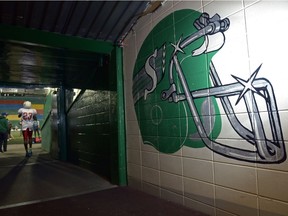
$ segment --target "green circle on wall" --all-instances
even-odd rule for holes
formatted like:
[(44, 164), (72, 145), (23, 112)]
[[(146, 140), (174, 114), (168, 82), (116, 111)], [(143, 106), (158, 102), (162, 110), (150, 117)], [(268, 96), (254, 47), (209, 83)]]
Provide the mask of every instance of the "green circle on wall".
[[(221, 120), (217, 103), (215, 97), (202, 97), (194, 98), (192, 92), (202, 89), (207, 89), (212, 86), (209, 77), (209, 66), (211, 59), (216, 53), (216, 51), (195, 56), (191, 54), (204, 43), (204, 37), (199, 37), (191, 43), (184, 46), (183, 43), (188, 37), (192, 37), (198, 31), (193, 24), (196, 19), (202, 14), (189, 8), (171, 13), (158, 23), (148, 35), (144, 41), (139, 52), (134, 66), (133, 77), (133, 97), (135, 110), (143, 141), (143, 143), (151, 145), (161, 152), (166, 153), (173, 153), (179, 150), (182, 146), (186, 146), (194, 148), (200, 148), (205, 146), (195, 124), (195, 113), (193, 114), (185, 96), (185, 88), (183, 82), (188, 86), (197, 114), (204, 128), (209, 139), (216, 139), (220, 132), (221, 128)], [(176, 57), (179, 65), (174, 62)], [(175, 93), (167, 97), (171, 92)]]

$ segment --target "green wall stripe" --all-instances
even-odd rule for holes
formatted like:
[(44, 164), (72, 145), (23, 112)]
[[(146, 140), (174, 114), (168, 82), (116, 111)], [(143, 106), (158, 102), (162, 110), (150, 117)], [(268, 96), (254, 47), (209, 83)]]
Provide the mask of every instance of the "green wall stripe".
[(126, 157), (126, 143), (125, 120), (125, 116), (124, 95), (123, 74), (123, 52), (121, 47), (116, 47), (116, 51), (117, 83), (117, 95), (118, 95), (117, 99), (118, 105), (117, 107), (118, 111), (118, 149), (119, 171), (119, 185), (123, 186), (127, 185), (127, 178)]

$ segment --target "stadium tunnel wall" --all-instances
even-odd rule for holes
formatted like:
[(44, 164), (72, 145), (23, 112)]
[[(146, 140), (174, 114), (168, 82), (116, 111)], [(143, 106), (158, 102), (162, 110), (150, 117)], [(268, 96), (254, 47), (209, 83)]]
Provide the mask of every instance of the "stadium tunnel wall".
[[(287, 117), (288, 103), (287, 96), (288, 88), (286, 76), (287, 66), (286, 52), (288, 48), (286, 21), (288, 17), (288, 1), (240, 0), (238, 1), (167, 1), (155, 12), (142, 17), (133, 28), (124, 41), (123, 55), (125, 95), (128, 185), (164, 199), (172, 201), (200, 211), (212, 216), (249, 216), (264, 216), (268, 215), (283, 216), (288, 214), (288, 163), (287, 156), (288, 124)], [(206, 30), (196, 33), (198, 29), (210, 26), (212, 31), (212, 23), (220, 20), (222, 27), (218, 26), (219, 35), (215, 32), (202, 37)], [(216, 82), (225, 90), (226, 99), (214, 98), (213, 93)], [(264, 155), (258, 151), (268, 146), (254, 145), (260, 141), (267, 144), (272, 140), (273, 151)], [(241, 122), (241, 126), (231, 127), (231, 113)], [(238, 86), (240, 90), (229, 95), (228, 91), (233, 90), (233, 85)], [(247, 137), (239, 136), (251, 130), (254, 135)], [(260, 93), (256, 82), (264, 82)], [(234, 107), (228, 115), (224, 106)], [(269, 104), (274, 99), (278, 102), (269, 108)], [(269, 88), (270, 96), (262, 94)], [(207, 98), (199, 97), (200, 93), (206, 94)], [(228, 97), (231, 105), (225, 101)], [(192, 39), (200, 35), (196, 41)], [(170, 99), (165, 97), (171, 93)], [(262, 136), (255, 139), (256, 134)], [(180, 87), (187, 84), (188, 88)], [(196, 121), (202, 121), (202, 126)], [(203, 134), (205, 130), (207, 139)]]
[[(52, 146), (55, 146), (52, 144), (53, 138), (52, 132), (53, 130), (53, 115), (57, 114), (58, 113), (53, 113), (53, 104), (53, 97), (54, 95), (52, 91), (50, 91), (47, 95), (47, 96), (45, 100), (43, 117), (43, 123), (41, 127), (42, 135), (42, 148), (46, 151), (50, 153), (52, 154), (50, 155), (55, 155), (55, 153), (52, 153)], [(55, 157), (58, 158), (58, 157), (59, 156)]]
[(115, 166), (115, 161), (117, 161), (117, 143), (117, 119), (116, 108), (117, 96), (115, 92), (102, 90), (100, 91), (86, 90), (73, 105), (67, 116), (68, 146), (68, 161), (92, 171), (112, 181), (113, 181), (115, 173), (117, 173), (117, 166)]
[[(74, 164), (94, 172), (106, 178), (110, 181), (117, 183), (117, 148), (118, 144), (117, 125), (117, 95), (116, 91), (102, 90), (85, 90), (77, 99), (73, 104), (73, 91), (66, 90), (67, 105), (72, 105), (67, 112), (67, 135), (68, 143), (67, 147), (68, 157), (68, 161)], [(9, 113), (8, 118), (12, 124), (20, 129), (19, 120), (17, 112), (23, 106), (23, 102), (27, 100), (32, 101), (32, 107), (36, 109), (38, 114), (38, 118), (40, 122), (42, 141), (42, 148), (46, 151), (50, 153), (53, 158), (59, 159), (60, 145), (57, 132), (58, 128), (57, 121), (58, 117), (57, 104), (58, 91), (50, 91), (46, 96), (24, 97), (14, 96), (9, 96), (1, 97), (0, 104), (0, 111)]]

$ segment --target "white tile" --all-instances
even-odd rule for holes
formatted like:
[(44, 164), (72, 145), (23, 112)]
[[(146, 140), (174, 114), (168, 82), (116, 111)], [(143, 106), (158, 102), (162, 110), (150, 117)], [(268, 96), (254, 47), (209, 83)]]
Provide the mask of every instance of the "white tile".
[[(254, 124), (256, 129), (257, 128), (263, 129), (265, 133), (263, 137), (257, 138), (257, 140), (263, 140), (259, 145), (258, 149), (263, 148), (264, 151), (267, 151), (265, 158), (267, 162), (263, 167), (269, 163), (275, 163), (279, 164), (276, 169), (280, 170), (284, 170), (283, 171), (288, 169), (286, 160), (285, 155), (285, 144), (283, 140), (287, 136), (285, 128), (287, 125), (286, 121), (282, 120), (285, 119), (285, 114), (288, 114), (280, 111), (279, 113), (275, 112), (260, 112), (261, 121), (257, 120), (253, 121), (253, 126)], [(270, 154), (268, 151), (269, 151), (268, 144), (272, 145), (275, 149), (275, 154), (274, 152)], [(280, 113), (279, 118), (277, 121), (276, 119), (272, 122), (271, 123), (272, 118), (268, 114), (276, 116)], [(258, 133), (258, 132), (255, 128), (255, 130), (254, 134)], [(283, 124), (278, 124), (279, 120)], [(281, 134), (283, 134), (283, 138), (282, 137), (281, 139)], [(274, 134), (271, 132), (274, 131)], [(257, 121), (258, 125), (256, 123)]]
[[(288, 135), (288, 121), (285, 121), (285, 119), (288, 119), (288, 112), (286, 111), (281, 111), (279, 112), (280, 116), (281, 124), (283, 136), (285, 141), (284, 143), (286, 150), (282, 149), (282, 150), (285, 154), (286, 151), (286, 158), (287, 156), (287, 149), (288, 143), (287, 145)], [(281, 171), (288, 172), (288, 160), (286, 159), (280, 163), (270, 164), (257, 164), (258, 169), (259, 168), (275, 170)]]
[(191, 199), (196, 200), (203, 203), (210, 205), (213, 205), (214, 203), (214, 186), (211, 184), (210, 184), (200, 181), (187, 178), (184, 178), (184, 196)]
[(244, 6), (247, 7), (248, 7), (258, 2), (263, 1), (261, 0), (243, 0)]
[(147, 144), (143, 144), (143, 141), (141, 137), (141, 151), (145, 151), (150, 152), (159, 153), (159, 151), (155, 148), (152, 146)]
[(201, 2), (203, 7), (208, 5), (212, 3), (214, 3), (212, 2), (216, 0), (202, 0)]
[[(286, 109), (288, 103), (286, 99), (284, 101), (285, 93), (288, 89), (286, 80), (287, 76), (285, 72), (287, 67), (286, 62), (286, 50), (288, 49), (288, 45), (286, 36), (288, 33), (288, 29), (282, 27), (286, 25), (285, 22), (288, 18), (287, 7), (288, 9), (288, 1), (260, 1), (245, 9), (246, 11), (247, 35), (249, 46), (249, 53), (251, 65), (254, 68), (261, 64), (262, 66), (257, 76), (258, 78), (263, 77), (267, 79), (272, 84), (274, 92), (276, 96), (276, 100), (280, 102), (278, 105), (278, 110)], [(267, 31), (267, 26), (273, 26), (274, 31)], [(265, 52), (263, 52), (263, 47), (265, 47)]]
[(257, 215), (257, 196), (246, 193), (217, 186), (216, 187), (216, 200), (215, 198), (216, 203), (216, 207), (235, 214), (239, 216), (253, 216)]
[[(214, 65), (222, 84), (229, 84), (237, 82), (231, 75), (239, 77), (242, 79), (247, 80), (250, 76), (251, 72), (249, 66), (249, 56), (247, 47), (246, 30), (244, 11), (240, 11), (228, 17), (230, 24), (228, 29), (224, 32), (225, 38), (225, 42), (221, 49), (213, 56), (212, 61)], [(240, 103), (235, 108), (235, 98), (233, 102), (234, 109), (239, 109)], [(230, 96), (229, 99), (234, 97)], [(237, 96), (233, 96), (237, 98)]]
[(215, 184), (220, 185), (224, 187), (227, 187), (255, 194), (257, 193), (256, 178), (256, 169), (250, 167), (218, 163), (214, 163), (215, 175)]
[[(123, 54), (123, 62), (124, 80), (125, 86), (124, 84), (125, 100), (125, 116), (126, 120), (135, 121), (137, 121), (136, 114), (134, 107), (134, 105), (132, 93), (132, 83), (133, 71), (135, 63), (136, 57), (136, 53), (135, 40), (136, 40), (135, 36), (131, 32), (126, 38), (124, 41)], [(128, 133), (130, 129), (128, 125)]]
[[(232, 139), (231, 144), (236, 141), (240, 140), (242, 146), (243, 145), (244, 145), (243, 139), (248, 139), (251, 130), (252, 130), (250, 121), (249, 116), (247, 113), (241, 113), (235, 114), (236, 119), (232, 116), (230, 121), (227, 115), (221, 115), (221, 130), (219, 135), (217, 137), (217, 134), (213, 134), (213, 137), (215, 137), (218, 139), (227, 139), (228, 142), (231, 138)], [(250, 150), (254, 150), (253, 145), (248, 143), (244, 147), (249, 149)], [(239, 133), (243, 134), (244, 137), (240, 137)], [(235, 124), (231, 124), (232, 121)]]
[(286, 110), (284, 111), (279, 111), (280, 120), (281, 124), (282, 131), (284, 139), (287, 143), (288, 140), (288, 120), (287, 122), (288, 116), (288, 111)]
[[(133, 93), (132, 92), (133, 88), (133, 84), (132, 75), (130, 76), (127, 74), (127, 76), (124, 80), (125, 105), (125, 116), (126, 120), (133, 121), (137, 121), (137, 118), (136, 113), (138, 113), (134, 105)], [(126, 73), (128, 73), (128, 69), (127, 71), (124, 70)]]
[(188, 157), (207, 160), (212, 160), (213, 156), (213, 152), (206, 147), (200, 148), (193, 148), (185, 146), (183, 146), (182, 151), (183, 156)]
[(125, 71), (124, 77), (127, 81), (127, 75), (129, 75), (129, 77), (133, 74), (134, 64), (136, 60), (136, 51), (135, 42), (136, 38), (135, 35), (131, 34), (130, 33), (130, 37), (125, 39), (123, 43), (123, 71)]
[(132, 177), (133, 179), (137, 179), (141, 180), (142, 179), (141, 170), (141, 166), (135, 164), (127, 163), (127, 173), (128, 177)]
[(183, 175), (186, 177), (195, 179), (211, 183), (213, 183), (213, 165), (211, 161), (199, 160), (197, 159), (183, 158)]
[(142, 175), (143, 181), (154, 185), (159, 186), (160, 184), (160, 171), (158, 170), (153, 169), (144, 167), (142, 169)]
[(130, 120), (126, 121), (126, 134), (133, 135), (140, 135), (140, 129), (139, 131), (138, 121), (128, 121)]
[(233, 214), (226, 211), (224, 211), (220, 209), (216, 209), (216, 216), (237, 216), (237, 214)]
[[(274, 164), (256, 164), (257, 167), (263, 169), (270, 170), (281, 171), (288, 172), (288, 163), (287, 158), (285, 161), (279, 164), (278, 163)], [(287, 146), (287, 141), (285, 145)]]
[[(133, 79), (132, 77), (133, 75), (130, 76), (128, 73), (129, 69), (128, 69), (125, 71), (125, 68), (124, 70), (126, 73), (127, 71), (127, 74), (125, 78), (123, 79), (124, 81), (124, 85), (125, 101), (125, 105), (129, 104), (129, 105), (134, 107), (133, 91)], [(126, 107), (125, 107), (126, 109), (128, 108)], [(128, 102), (130, 103), (127, 103)]]
[(173, 153), (172, 153), (168, 155), (176, 156), (180, 156), (181, 158), (182, 154), (182, 148), (183, 148), (182, 146), (179, 150)]
[(288, 131), (287, 133), (288, 126), (288, 122), (284, 120), (287, 119), (288, 115), (288, 109), (287, 111), (288, 104), (284, 98), (282, 97), (278, 97), (277, 100), (278, 109), (280, 117), (281, 125), (282, 125), (282, 129), (284, 137), (284, 138), (287, 142), (288, 138)]
[(243, 9), (242, 0), (224, 1), (214, 0), (214, 1), (210, 3), (205, 5), (203, 10), (208, 13), (212, 16), (216, 13), (220, 15), (222, 17), (227, 17), (239, 11), (239, 10)]
[(201, 11), (202, 6), (201, 1), (197, 1), (185, 0), (180, 1), (176, 0), (175, 2), (174, 0), (173, 10), (177, 10), (188, 9), (192, 9), (196, 11)]
[(140, 190), (142, 189), (142, 186), (141, 179), (135, 178), (131, 176), (128, 176), (128, 186), (135, 189)]
[(126, 60), (129, 58), (126, 58), (127, 54), (127, 51), (131, 56), (131, 53), (135, 53), (136, 52), (135, 43), (135, 38), (136, 40), (135, 35), (131, 30), (127, 35), (125, 39), (124, 38), (122, 46), (123, 50), (123, 59)]
[(156, 24), (164, 18), (171, 13), (172, 13), (173, 1), (166, 1), (166, 2), (152, 14), (152, 23), (155, 25)]
[(160, 188), (159, 186), (156, 186), (146, 182), (143, 182), (142, 186), (143, 188), (143, 192), (144, 192), (157, 197), (159, 198), (161, 197)]
[(152, 13), (148, 14), (139, 18), (137, 21), (136, 25), (133, 28), (134, 32), (138, 32), (144, 29), (146, 29), (145, 32), (150, 32), (152, 27), (151, 25), (152, 21), (152, 14), (150, 14)]
[(207, 205), (203, 203), (190, 199), (186, 197), (185, 197), (184, 201), (184, 205), (187, 207), (195, 210), (201, 212), (210, 216), (215, 216), (214, 210), (215, 211), (213, 206)]
[(127, 135), (126, 138), (127, 148), (136, 150), (140, 150), (140, 143), (141, 145), (140, 136), (138, 135)]
[(141, 165), (141, 155), (140, 150), (127, 149), (127, 162), (129, 163), (133, 163), (139, 165)]
[(181, 176), (171, 174), (161, 171), (160, 174), (160, 182), (161, 188), (163, 188), (167, 190), (171, 191), (180, 195), (184, 194), (183, 193), (183, 180)]
[(270, 170), (258, 169), (257, 171), (258, 177), (258, 181), (259, 195), (262, 196), (270, 198), (279, 200), (284, 202), (288, 202), (288, 189), (287, 184), (288, 176), (288, 172), (283, 172)]
[[(217, 142), (221, 143), (221, 145), (226, 145), (229, 147), (221, 149), (217, 152), (214, 152), (214, 161), (232, 164), (247, 166), (251, 167), (255, 167), (256, 165), (254, 161), (256, 161), (256, 154), (255, 152), (255, 157), (252, 156), (247, 159), (245, 152), (240, 153), (237, 155), (233, 154), (229, 156), (229, 149), (234, 148), (239, 148), (244, 150), (246, 149), (254, 151), (251, 148), (251, 144), (247, 143), (247, 141), (243, 140), (218, 139)], [(250, 154), (254, 155), (254, 152)], [(252, 148), (254, 148), (253, 145)]]
[(159, 164), (159, 153), (147, 152), (141, 152), (142, 156), (142, 165), (146, 167), (157, 169), (159, 169), (160, 165)]
[[(144, 41), (149, 34), (153, 28), (152, 26), (151, 19), (147, 19), (146, 17), (151, 17), (151, 15), (149, 14), (145, 17), (140, 19), (134, 29), (135, 29), (136, 39), (136, 49), (138, 54), (142, 46)], [(153, 49), (151, 49), (151, 53), (153, 53)], [(144, 23), (145, 22), (144, 20), (148, 21), (146, 22), (148, 23)], [(142, 26), (141, 23), (143, 23), (144, 24)]]
[(125, 104), (125, 116), (127, 121), (134, 121), (138, 122), (136, 114), (136, 110), (135, 109), (133, 99), (131, 94), (131, 97), (127, 96), (128, 93), (126, 93)]
[(260, 215), (263, 216), (269, 216), (273, 215), (278, 216), (286, 216), (288, 212), (288, 203), (281, 202), (274, 200), (268, 199), (261, 197), (259, 199), (259, 203)]
[(165, 200), (172, 201), (170, 202), (177, 203), (183, 205), (183, 195), (180, 195), (171, 191), (165, 189), (161, 189), (161, 198)]
[(183, 166), (181, 157), (177, 156), (173, 156), (169, 154), (160, 154), (160, 169), (163, 171), (169, 172), (169, 173), (178, 175), (182, 175), (182, 168)]

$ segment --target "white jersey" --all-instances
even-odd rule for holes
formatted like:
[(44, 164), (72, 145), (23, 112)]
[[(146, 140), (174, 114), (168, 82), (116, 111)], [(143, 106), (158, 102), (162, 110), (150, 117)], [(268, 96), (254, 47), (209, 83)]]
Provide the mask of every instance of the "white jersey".
[(25, 108), (21, 108), (18, 110), (18, 114), (21, 114), (21, 118), (20, 122), (21, 120), (22, 129), (23, 131), (27, 129), (28, 127), (30, 131), (33, 131), (33, 125), (34, 119), (33, 117), (37, 115), (37, 111), (35, 109), (29, 108), (30, 109)]

